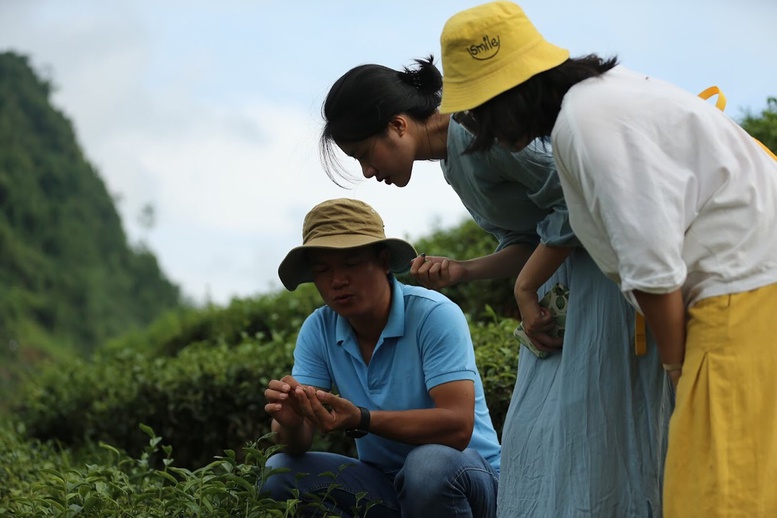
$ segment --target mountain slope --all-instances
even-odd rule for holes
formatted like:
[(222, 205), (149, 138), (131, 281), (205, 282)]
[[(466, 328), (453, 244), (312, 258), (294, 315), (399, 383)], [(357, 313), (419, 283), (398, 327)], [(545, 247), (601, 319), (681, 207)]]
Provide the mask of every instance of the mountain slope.
[(26, 347), (39, 347), (47, 341), (80, 352), (88, 352), (107, 339), (146, 325), (164, 311), (180, 304), (179, 289), (163, 275), (153, 254), (130, 246), (113, 202), (97, 172), (86, 160), (77, 143), (71, 122), (49, 104), (51, 86), (35, 74), (24, 56), (9, 52), (0, 54), (0, 357)]

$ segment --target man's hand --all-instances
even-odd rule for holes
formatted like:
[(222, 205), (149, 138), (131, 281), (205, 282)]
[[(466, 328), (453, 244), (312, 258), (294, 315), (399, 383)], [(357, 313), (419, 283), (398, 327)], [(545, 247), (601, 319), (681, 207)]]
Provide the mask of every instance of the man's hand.
[(361, 413), (357, 406), (348, 400), (334, 395), (329, 392), (311, 387), (300, 387), (296, 390), (299, 401), (300, 413), (321, 431), (326, 433), (338, 430), (342, 430), (356, 427), (361, 420)]
[(292, 376), (288, 375), (279, 380), (271, 380), (265, 392), (265, 396), (267, 403), (264, 410), (271, 415), (281, 426), (292, 429), (300, 427), (303, 423), (304, 417), (300, 410), (300, 399), (308, 400), (306, 396), (299, 396), (298, 391), (302, 391), (302, 387)]

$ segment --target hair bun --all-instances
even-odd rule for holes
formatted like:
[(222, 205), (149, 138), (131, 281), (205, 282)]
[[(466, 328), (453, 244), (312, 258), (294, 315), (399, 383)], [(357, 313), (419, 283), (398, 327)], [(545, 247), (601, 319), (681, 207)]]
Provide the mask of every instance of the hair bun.
[(415, 60), (415, 65), (413, 68), (405, 67), (399, 74), (400, 79), (405, 83), (413, 87), (424, 95), (437, 94), (441, 91), (442, 85), (442, 76), (440, 72), (433, 63), (434, 58), (431, 54), (428, 58)]

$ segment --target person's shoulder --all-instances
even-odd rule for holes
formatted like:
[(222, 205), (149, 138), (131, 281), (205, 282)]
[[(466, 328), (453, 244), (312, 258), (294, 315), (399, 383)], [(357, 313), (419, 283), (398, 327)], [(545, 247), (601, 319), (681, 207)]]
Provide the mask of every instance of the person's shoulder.
[(316, 309), (306, 317), (302, 325), (302, 330), (316, 328), (326, 328), (335, 326), (338, 315), (330, 308), (325, 305)]
[(440, 292), (426, 288), (422, 286), (409, 285), (400, 283), (405, 303), (406, 309), (413, 311), (430, 311), (436, 308), (442, 308), (459, 313), (463, 314), (462, 310), (456, 303)]
[(446, 162), (460, 163), (463, 153), (468, 147), (474, 139), (474, 135), (468, 130), (452, 116), (449, 121), (447, 139), (446, 145), (448, 158)]
[(640, 116), (646, 106), (656, 102), (658, 93), (656, 88), (658, 80), (618, 65), (599, 76), (586, 79), (575, 85), (565, 94), (553, 131), (553, 140), (554, 146), (560, 142), (559, 135), (565, 135), (586, 140), (593, 140), (607, 139), (608, 132), (615, 131), (622, 127), (642, 123)]
[(564, 96), (562, 103), (562, 114), (572, 111), (577, 112), (591, 110), (601, 111), (604, 107), (608, 106), (608, 98), (610, 103), (635, 86), (640, 78), (640, 74), (619, 65), (598, 76), (588, 78), (572, 86)]
[(434, 303), (452, 303), (452, 301), (440, 292), (426, 288), (422, 286), (413, 285), (401, 283), (398, 283), (402, 290), (403, 296), (405, 300), (412, 299), (417, 299), (427, 301)]

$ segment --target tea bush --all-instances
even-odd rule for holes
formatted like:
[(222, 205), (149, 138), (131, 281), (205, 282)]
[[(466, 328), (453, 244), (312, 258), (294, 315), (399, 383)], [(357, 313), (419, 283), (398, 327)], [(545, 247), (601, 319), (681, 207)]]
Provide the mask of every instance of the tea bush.
[[(86, 455), (83, 462), (75, 462), (70, 453), (59, 451), (49, 444), (26, 440), (8, 426), (0, 427), (0, 515), (35, 518), (48, 516), (119, 517), (133, 518), (141, 516), (149, 518), (190, 516), (227, 517), (237, 516), (258, 518), (295, 516), (299, 501), (294, 499), (284, 502), (275, 501), (262, 492), (263, 482), (275, 472), (266, 469), (265, 461), (277, 447), (262, 449), (253, 444), (246, 445), (243, 462), (238, 460), (234, 451), (228, 450), (204, 466), (195, 470), (176, 467), (172, 448), (164, 444), (149, 426), (140, 425), (149, 438), (139, 457), (133, 458), (106, 444), (100, 444), (102, 451)], [(368, 503), (361, 502), (365, 509)]]
[[(65, 360), (41, 369), (40, 373), (23, 385), (14, 412), (32, 438), (58, 441), (67, 447), (106, 441), (131, 455), (140, 455), (147, 442), (137, 423), (146, 423), (175, 448), (178, 465), (193, 470), (206, 465), (225, 449), (235, 450), (241, 459), (241, 446), (269, 433), (270, 418), (264, 411), (264, 390), (270, 380), (291, 373), (294, 343), (301, 323), (322, 302), (313, 285), (302, 285), (294, 292), (284, 291), (251, 299), (234, 299), (226, 308), (210, 307), (169, 313), (144, 330), (113, 341), (87, 359)], [(468, 318), (487, 400), (496, 429), (501, 431), (515, 380), (518, 346), (511, 332), (518, 323), (490, 302), (509, 298), (514, 307), (510, 280), (450, 287), (447, 293), (464, 308)], [(439, 231), (427, 240), (421, 240), (417, 249), (462, 259), (490, 253), (496, 242), (469, 221), (453, 231)], [(354, 443), (340, 434), (316, 436), (315, 449), (354, 455)]]
[[(78, 360), (44, 369), (39, 377), (25, 386), (22, 401), (15, 410), (30, 436), (45, 440), (57, 440), (68, 446), (100, 441), (115, 445), (136, 456), (146, 441), (137, 427), (138, 423), (146, 423), (168, 440), (176, 450), (180, 465), (192, 468), (200, 467), (226, 448), (234, 449), (269, 432), (269, 417), (264, 411), (264, 390), (270, 380), (290, 373), (293, 361), (294, 336), (279, 336), (267, 341), (248, 340), (236, 346), (200, 344), (189, 346), (173, 357), (153, 357), (131, 350), (118, 351), (92, 360)], [(472, 336), (488, 402), (495, 426), (501, 430), (514, 382), (518, 347), (511, 333), (517, 322), (492, 315), (493, 322), (478, 322), (471, 324)], [(354, 453), (353, 442), (341, 434), (317, 435), (315, 448), (350, 455)]]

